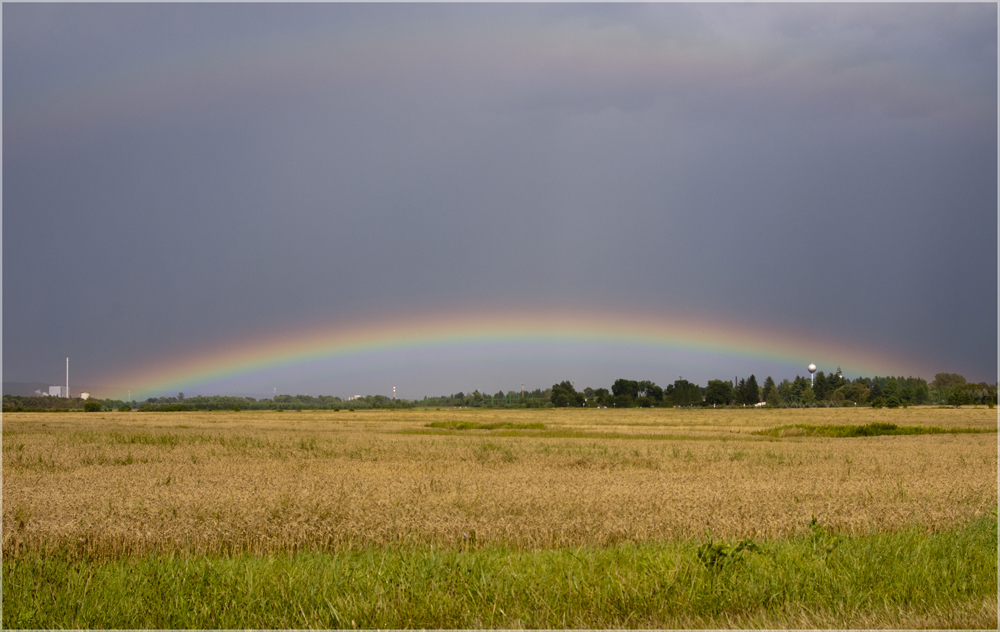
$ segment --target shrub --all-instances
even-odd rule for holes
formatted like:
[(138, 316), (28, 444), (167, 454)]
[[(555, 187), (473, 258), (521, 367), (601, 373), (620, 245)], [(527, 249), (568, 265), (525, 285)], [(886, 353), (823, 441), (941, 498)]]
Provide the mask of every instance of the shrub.
[(98, 412), (101, 410), (102, 406), (100, 402), (93, 400), (86, 400), (83, 405), (83, 410), (86, 412)]

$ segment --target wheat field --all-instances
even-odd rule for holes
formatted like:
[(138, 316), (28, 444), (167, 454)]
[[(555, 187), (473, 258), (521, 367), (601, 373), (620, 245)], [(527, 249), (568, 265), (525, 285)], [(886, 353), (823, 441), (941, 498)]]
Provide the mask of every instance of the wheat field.
[[(983, 408), (913, 408), (895, 410), (849, 409), (752, 410), (502, 410), (458, 409), (396, 411), (7, 413), (3, 417), (3, 552), (7, 557), (52, 546), (98, 557), (181, 551), (199, 554), (271, 552), (407, 544), (454, 547), (499, 545), (527, 549), (700, 537), (731, 538), (777, 538), (805, 533), (813, 519), (835, 532), (860, 535), (917, 526), (928, 531), (946, 529), (984, 515), (997, 507), (997, 411)], [(793, 424), (838, 425), (872, 423), (979, 430), (983, 433), (838, 438), (756, 435), (756, 431)], [(459, 429), (472, 424), (496, 429)]]

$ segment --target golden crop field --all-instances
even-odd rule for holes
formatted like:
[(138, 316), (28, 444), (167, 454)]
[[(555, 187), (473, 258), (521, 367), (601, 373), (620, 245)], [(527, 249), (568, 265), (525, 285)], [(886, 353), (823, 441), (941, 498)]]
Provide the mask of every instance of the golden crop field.
[[(410, 543), (449, 546), (505, 545), (532, 548), (702, 536), (708, 531), (716, 538), (777, 537), (803, 533), (812, 518), (841, 533), (864, 534), (918, 524), (929, 530), (952, 527), (997, 507), (997, 413), (992, 409), (921, 408), (876, 411), (866, 408), (778, 410), (505, 410), (455, 409), (402, 411), (8, 413), (3, 416), (3, 550), (8, 556), (39, 547), (62, 546), (99, 556), (163, 551), (263, 553), (282, 550)], [(984, 429), (989, 433), (831, 438), (786, 434), (779, 438), (756, 435), (754, 431), (793, 424), (858, 425), (874, 423)], [(460, 429), (462, 424), (544, 425), (539, 428)]]

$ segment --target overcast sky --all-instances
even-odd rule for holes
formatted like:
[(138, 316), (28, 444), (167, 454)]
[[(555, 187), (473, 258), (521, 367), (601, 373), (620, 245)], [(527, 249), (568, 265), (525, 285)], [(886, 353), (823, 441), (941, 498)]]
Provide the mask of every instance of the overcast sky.
[[(65, 356), (72, 358), (76, 383), (97, 385), (119, 370), (217, 344), (339, 319), (513, 302), (526, 308), (684, 310), (881, 349), (918, 359), (898, 372), (958, 372), (975, 381), (997, 379), (997, 4), (395, 5), (3, 4), (3, 380), (61, 383)], [(648, 358), (605, 364), (583, 351), (564, 366), (525, 350), (516, 372), (502, 360), (466, 357), (463, 364), (395, 364), (391, 383), (405, 383), (410, 397), (467, 390), (549, 386), (559, 380), (608, 387), (617, 376), (670, 383), (679, 373), (698, 381), (785, 369), (717, 358), (657, 364)], [(389, 393), (386, 376), (340, 368), (336, 379), (303, 369), (268, 378), (280, 392)], [(232, 381), (232, 392), (262, 390)]]

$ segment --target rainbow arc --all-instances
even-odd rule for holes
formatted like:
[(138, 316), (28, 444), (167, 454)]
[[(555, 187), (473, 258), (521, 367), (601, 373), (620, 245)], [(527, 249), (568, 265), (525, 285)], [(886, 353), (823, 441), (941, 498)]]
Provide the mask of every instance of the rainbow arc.
[(748, 358), (804, 368), (811, 362), (837, 362), (848, 374), (875, 375), (913, 373), (915, 362), (872, 347), (772, 330), (750, 328), (703, 316), (671, 317), (653, 313), (548, 309), (505, 311), (456, 311), (452, 310), (328, 323), (303, 327), (283, 335), (237, 341), (199, 349), (134, 367), (108, 378), (108, 383), (129, 384), (133, 390), (169, 392), (265, 371), (293, 370), (296, 366), (319, 362), (354, 362), (367, 356), (386, 355), (404, 356), (415, 351), (430, 355), (465, 349), (472, 353), (560, 345), (564, 347), (646, 349), (711, 356)]

